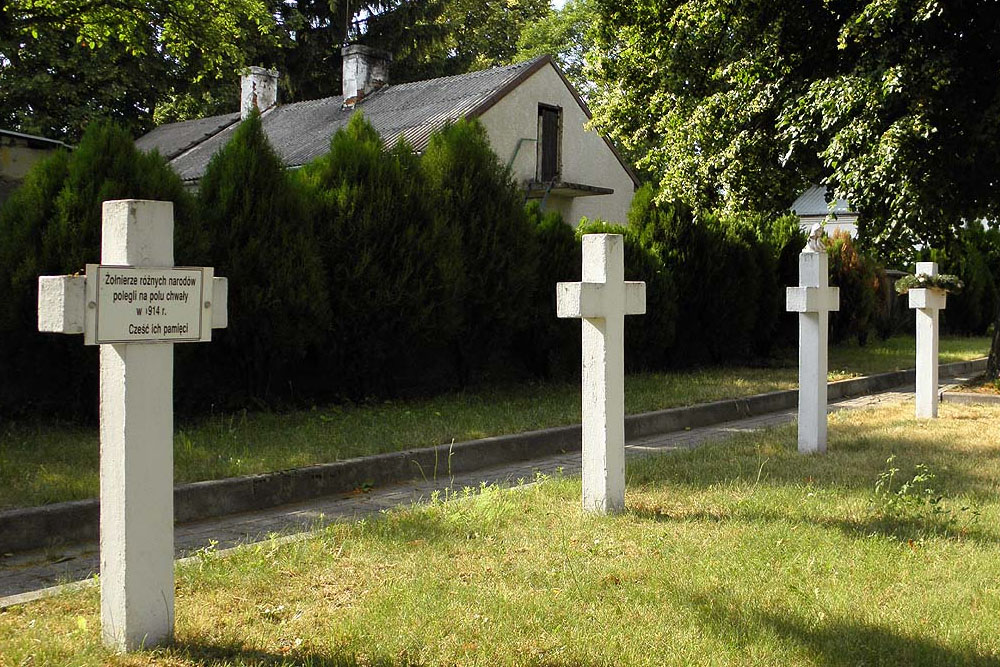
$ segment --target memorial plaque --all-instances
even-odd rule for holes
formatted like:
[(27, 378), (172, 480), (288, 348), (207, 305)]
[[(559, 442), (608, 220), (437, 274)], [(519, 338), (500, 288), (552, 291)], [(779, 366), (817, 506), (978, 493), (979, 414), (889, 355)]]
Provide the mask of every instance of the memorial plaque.
[(92, 340), (88, 335), (86, 344), (196, 342), (210, 340), (212, 316), (210, 301), (213, 269), (208, 267), (176, 268), (142, 268), (94, 264), (87, 266), (87, 317), (92, 326), (86, 326), (86, 333), (93, 332)]

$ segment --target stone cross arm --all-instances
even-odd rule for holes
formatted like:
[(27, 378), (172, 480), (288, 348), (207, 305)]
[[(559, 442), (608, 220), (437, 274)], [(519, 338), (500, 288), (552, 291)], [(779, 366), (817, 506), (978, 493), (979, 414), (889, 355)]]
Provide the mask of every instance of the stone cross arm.
[(786, 311), (791, 312), (820, 312), (839, 311), (839, 287), (802, 286), (786, 287)]
[(646, 286), (644, 282), (628, 281), (624, 283), (624, 299), (620, 299), (621, 289), (616, 290), (613, 284), (580, 282), (557, 283), (557, 316), (561, 318), (583, 318), (588, 319), (605, 318), (614, 313), (615, 309), (622, 309), (622, 315), (646, 314)]
[[(47, 332), (69, 334), (81, 334), (85, 332), (87, 317), (87, 277), (83, 275), (65, 275), (61, 276), (40, 276), (38, 284), (38, 328), (40, 332)], [(212, 314), (211, 329), (227, 328), (228, 323), (228, 280), (223, 277), (213, 277), (211, 286)]]

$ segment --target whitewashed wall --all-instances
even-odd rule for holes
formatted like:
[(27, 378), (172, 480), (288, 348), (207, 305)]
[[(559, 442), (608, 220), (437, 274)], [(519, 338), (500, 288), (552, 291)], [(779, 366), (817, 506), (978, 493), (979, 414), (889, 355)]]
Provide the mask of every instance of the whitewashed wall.
[[(505, 164), (512, 159), (520, 138), (537, 139), (538, 104), (545, 104), (562, 108), (562, 181), (614, 189), (614, 194), (571, 198), (548, 196), (546, 208), (561, 211), (565, 221), (575, 227), (582, 216), (624, 223), (634, 194), (634, 183), (611, 149), (596, 132), (586, 129), (587, 116), (552, 65), (548, 63), (479, 117), (488, 133), (495, 152)], [(534, 178), (536, 171), (536, 143), (523, 141), (512, 166), (516, 180), (520, 183)]]

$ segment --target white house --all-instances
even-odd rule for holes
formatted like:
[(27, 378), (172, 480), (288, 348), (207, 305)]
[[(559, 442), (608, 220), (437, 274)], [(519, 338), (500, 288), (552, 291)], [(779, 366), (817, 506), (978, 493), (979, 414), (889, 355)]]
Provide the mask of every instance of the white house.
[(332, 135), (359, 111), (380, 133), (387, 146), (404, 137), (419, 154), (425, 149), (430, 135), (446, 123), (463, 117), (480, 119), (486, 130), (495, 153), (509, 166), (528, 198), (541, 200), (545, 208), (561, 211), (566, 222), (576, 225), (582, 216), (624, 223), (639, 180), (609, 140), (587, 127), (591, 112), (549, 55), (528, 62), (448, 77), (396, 85), (388, 83), (388, 54), (365, 46), (353, 45), (343, 48), (343, 89), (341, 95), (284, 105), (277, 103), (277, 72), (253, 66), (242, 78), (241, 112), (160, 126), (136, 141), (142, 150), (158, 149), (185, 181), (195, 185), (204, 173), (211, 156), (227, 142), (241, 119), (246, 117), (255, 106), (261, 110), (263, 129), (287, 168), (298, 167), (327, 152)]
[(852, 237), (857, 237), (858, 232), (857, 223), (858, 214), (845, 199), (832, 199), (827, 201), (828, 190), (826, 186), (818, 185), (813, 185), (801, 194), (791, 206), (792, 212), (799, 217), (801, 226), (804, 231), (808, 231), (815, 223), (826, 223), (825, 230), (828, 235), (832, 236), (838, 231), (845, 231)]
[(13, 190), (21, 184), (32, 166), (49, 155), (54, 151), (61, 149), (68, 149), (69, 146), (60, 141), (53, 140), (38, 136), (0, 129), (0, 204), (6, 199)]

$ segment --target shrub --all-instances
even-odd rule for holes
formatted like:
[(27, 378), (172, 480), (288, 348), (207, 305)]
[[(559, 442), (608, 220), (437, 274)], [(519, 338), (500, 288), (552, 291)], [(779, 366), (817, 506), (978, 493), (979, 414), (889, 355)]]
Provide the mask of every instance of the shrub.
[(762, 271), (756, 266), (754, 249), (744, 233), (708, 214), (697, 216), (683, 203), (657, 203), (652, 189), (646, 186), (636, 194), (629, 219), (640, 243), (660, 259), (669, 275), (676, 297), (677, 319), (675, 343), (668, 356), (671, 365), (682, 366), (743, 358), (752, 353), (762, 291)]
[(990, 268), (991, 255), (1000, 251), (992, 245), (1000, 239), (1000, 234), (984, 230), (979, 223), (973, 223), (956, 236), (946, 251), (926, 249), (921, 252), (921, 261), (934, 261), (938, 263), (939, 273), (955, 274), (964, 285), (960, 293), (949, 296), (947, 307), (941, 314), (941, 327), (943, 331), (956, 334), (973, 335), (984, 335), (994, 321), (1000, 301), (996, 274)]
[(537, 258), (523, 203), (523, 195), (514, 182), (509, 169), (502, 164), (492, 151), (484, 127), (477, 120), (458, 120), (433, 135), (420, 162), (427, 183), (435, 224), (442, 230), (451, 230), (458, 251), (445, 271), (447, 291), (439, 313), (452, 325), (442, 336), (450, 351), (459, 383), (464, 384), (500, 352), (509, 350), (514, 330), (529, 316), (532, 306), (533, 280)]
[(579, 373), (581, 340), (579, 323), (556, 317), (556, 282), (580, 281), (581, 275), (581, 249), (574, 230), (565, 223), (560, 213), (552, 210), (543, 212), (538, 202), (530, 202), (526, 209), (529, 226), (532, 227), (537, 256), (545, 259), (536, 263), (531, 315), (517, 333), (515, 340), (514, 355), (523, 361), (529, 373), (537, 377), (548, 378), (554, 375)]
[(877, 264), (874, 260), (859, 251), (849, 234), (839, 230), (832, 238), (827, 238), (826, 242), (830, 266), (830, 284), (840, 288), (840, 298), (839, 311), (830, 314), (831, 334), (831, 342), (842, 342), (854, 337), (862, 346), (866, 343), (870, 332), (875, 324), (874, 319), (878, 302), (879, 280), (876, 272)]
[(327, 291), (305, 199), (299, 187), (293, 182), (265, 137), (259, 115), (254, 113), (237, 128), (231, 140), (212, 158), (202, 180), (198, 202), (203, 223), (209, 235), (210, 256), (217, 274), (230, 280), (229, 328), (219, 333), (205, 364), (234, 385), (230, 389), (239, 399), (263, 402), (289, 395), (302, 371), (301, 363), (312, 346), (320, 342), (328, 323)]
[(625, 364), (628, 371), (663, 369), (666, 365), (675, 341), (677, 314), (674, 290), (669, 272), (655, 252), (644, 243), (635, 227), (610, 224), (600, 221), (591, 222), (583, 218), (576, 232), (578, 241), (584, 234), (607, 233), (623, 235), (624, 246), (625, 280), (646, 282), (646, 315), (626, 316), (625, 333)]
[(324, 356), (326, 367), (339, 389), (355, 398), (395, 392), (401, 374), (417, 360), (424, 361), (423, 350), (432, 339), (443, 335), (454, 325), (444, 304), (444, 276), (456, 260), (455, 237), (436, 225), (417, 156), (403, 141), (387, 151), (379, 134), (360, 114), (355, 114), (347, 125), (332, 137), (330, 151), (301, 171), (315, 206), (317, 236), (326, 271), (326, 282), (329, 287), (332, 318)]
[(0, 384), (0, 412), (42, 412), (67, 417), (96, 416), (98, 363), (96, 348), (85, 347), (80, 337), (37, 333), (37, 276), (81, 271), (86, 263), (100, 262), (101, 208), (104, 200), (130, 198), (170, 201), (174, 203), (176, 257), (186, 263), (198, 263), (205, 257), (202, 236), (192, 222), (192, 204), (180, 181), (159, 155), (139, 153), (126, 131), (105, 121), (89, 125), (75, 151), (56, 154), (36, 165), (0, 210), (0, 283), (6, 296), (0, 310), (0, 377), (12, 379)]

